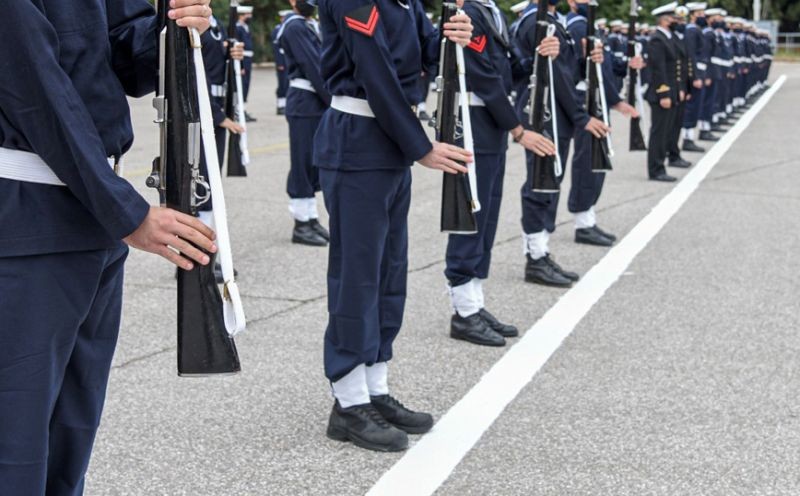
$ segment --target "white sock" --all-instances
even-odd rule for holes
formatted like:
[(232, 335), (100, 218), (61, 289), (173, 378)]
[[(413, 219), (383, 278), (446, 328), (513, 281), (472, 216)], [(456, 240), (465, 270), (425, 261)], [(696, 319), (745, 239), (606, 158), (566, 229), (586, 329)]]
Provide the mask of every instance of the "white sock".
[(345, 376), (337, 381), (332, 383), (333, 396), (337, 399), (342, 408), (370, 403), (368, 386), (366, 376), (366, 366), (362, 364), (356, 367)]
[(309, 219), (318, 219), (317, 202), (316, 197), (313, 197), (305, 199), (305, 204), (306, 214)]
[(694, 128), (684, 128), (683, 131), (683, 136), (684, 140), (694, 141)]
[(198, 211), (198, 219), (204, 224), (210, 228), (214, 229), (213, 211)]
[(590, 207), (590, 209), (583, 212), (579, 212), (574, 214), (575, 224), (575, 229), (593, 228), (596, 224), (596, 215), (593, 207)]
[(369, 395), (374, 396), (385, 395), (389, 393), (388, 384), (388, 366), (387, 362), (379, 362), (366, 367), (366, 379)]
[(307, 199), (290, 199), (289, 204), (289, 210), (292, 216), (296, 221), (303, 222), (307, 222), (310, 218), (308, 212), (307, 203)]
[(529, 255), (535, 260), (539, 259), (545, 256), (549, 253), (548, 245), (550, 234), (547, 230), (544, 230), (539, 232), (531, 234), (523, 233), (523, 248), (524, 254)]
[(286, 99), (285, 97), (283, 98), (278, 98), (277, 101), (277, 107), (280, 108), (285, 108), (286, 104)]
[(477, 313), (481, 308), (478, 303), (475, 287), (472, 280), (464, 284), (454, 287), (449, 285), (449, 291), (453, 312), (464, 318), (468, 317)]
[(483, 284), (483, 279), (475, 278), (470, 281), (473, 285), (477, 303), (480, 309), (485, 308), (485, 303), (482, 282)]

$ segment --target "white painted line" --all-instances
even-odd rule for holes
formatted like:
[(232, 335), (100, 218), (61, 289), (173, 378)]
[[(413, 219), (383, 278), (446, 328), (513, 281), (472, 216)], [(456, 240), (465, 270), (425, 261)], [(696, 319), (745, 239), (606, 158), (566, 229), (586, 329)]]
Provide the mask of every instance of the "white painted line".
[(602, 259), (535, 324), (482, 378), (468, 393), (441, 418), (432, 432), (424, 437), (381, 477), (369, 492), (367, 496), (425, 496), (433, 494), (445, 481), (463, 458), (508, 405), (531, 380), (593, 306), (626, 270), (630, 264), (681, 207), (786, 80), (783, 74), (772, 86), (711, 149), (685, 177)]

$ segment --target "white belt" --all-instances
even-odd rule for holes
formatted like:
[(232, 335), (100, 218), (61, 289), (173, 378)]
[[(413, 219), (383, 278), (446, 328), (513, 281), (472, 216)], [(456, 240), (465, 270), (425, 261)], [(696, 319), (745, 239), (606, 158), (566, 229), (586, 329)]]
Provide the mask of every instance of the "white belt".
[(743, 57), (743, 61), (746, 63), (753, 63), (753, 59), (749, 57)]
[(711, 57), (711, 63), (724, 67), (732, 67), (733, 65), (733, 61), (731, 60), (725, 60), (718, 57)]
[(367, 100), (348, 96), (334, 95), (331, 101), (331, 108), (344, 113), (371, 118), (375, 118), (375, 115), (370, 106)]
[[(57, 176), (53, 171), (38, 155), (34, 153), (0, 147), (0, 178), (24, 182), (57, 186), (67, 186)], [(110, 167), (114, 168), (115, 172), (121, 176), (121, 167), (122, 161), (117, 162), (113, 157), (107, 159)]]
[(300, 78), (290, 79), (289, 86), (311, 92), (316, 93), (316, 91), (312, 84), (309, 80)]
[(483, 99), (473, 92), (468, 92), (468, 102), (469, 106), (480, 107), (486, 107), (486, 103)]
[(244, 57), (248, 58), (252, 58), (254, 55), (254, 51), (250, 50), (244, 50), (243, 53)]
[(226, 87), (223, 85), (216, 85), (212, 84), (210, 87), (211, 91), (211, 96), (214, 97), (219, 97), (224, 98), (226, 95)]
[(698, 70), (704, 71), (707, 70), (707, 64), (702, 62), (697, 62), (696, 65)]

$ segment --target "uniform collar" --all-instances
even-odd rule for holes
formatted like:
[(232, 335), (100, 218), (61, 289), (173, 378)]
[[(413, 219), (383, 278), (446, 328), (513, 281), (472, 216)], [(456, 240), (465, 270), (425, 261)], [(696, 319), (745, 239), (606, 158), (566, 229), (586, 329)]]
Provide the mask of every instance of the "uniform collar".
[(657, 29), (659, 31), (663, 34), (669, 39), (672, 39), (672, 35), (671, 31), (667, 29), (660, 26), (658, 26)]

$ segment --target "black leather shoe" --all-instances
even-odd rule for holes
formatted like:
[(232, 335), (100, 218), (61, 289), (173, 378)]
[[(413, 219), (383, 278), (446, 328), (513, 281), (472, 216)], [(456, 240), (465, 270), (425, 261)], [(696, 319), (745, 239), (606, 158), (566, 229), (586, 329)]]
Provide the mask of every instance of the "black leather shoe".
[(652, 177), (648, 178), (652, 181), (667, 182), (674, 182), (678, 179), (674, 177), (664, 173), (657, 176)]
[(715, 136), (711, 131), (701, 131), (699, 134), (699, 140), (706, 141), (715, 142), (719, 140), (719, 137)]
[(478, 345), (500, 347), (506, 345), (504, 337), (493, 330), (483, 319), (479, 313), (474, 314), (467, 317), (462, 317), (456, 313), (452, 316), (451, 320), (450, 337), (454, 339), (466, 341)]
[(390, 424), (371, 403), (344, 408), (336, 401), (331, 412), (327, 429), (327, 436), (331, 439), (345, 442), (349, 441), (360, 447), (374, 451), (393, 452), (405, 450), (408, 446), (408, 437), (406, 433)]
[(692, 165), (691, 162), (689, 162), (681, 158), (676, 158), (678, 159), (670, 160), (669, 159), (668, 166), (678, 168), (688, 168)]
[(433, 417), (429, 414), (425, 413), (415, 412), (409, 409), (392, 396), (388, 395), (371, 396), (370, 399), (373, 406), (384, 418), (388, 422), (395, 427), (409, 434), (423, 434), (431, 430), (434, 424)]
[(683, 142), (682, 146), (682, 150), (684, 151), (693, 152), (703, 152), (706, 150), (705, 149), (695, 144), (694, 141), (685, 139)]
[(592, 228), (581, 228), (575, 230), (575, 237), (574, 239), (576, 243), (597, 246), (612, 246), (614, 241), (604, 236), (599, 232)]
[(278, 108), (277, 109), (276, 114), (280, 116), (281, 115), (285, 115), (285, 107), (280, 107)]
[(526, 255), (525, 280), (526, 282), (556, 287), (572, 287), (573, 280), (569, 279), (553, 266), (550, 262), (549, 256), (542, 257), (534, 260), (528, 255)]
[(617, 236), (613, 234), (607, 232), (595, 225), (591, 228), (593, 229), (602, 235), (614, 242), (617, 240)]
[(319, 223), (318, 219), (310, 219), (310, 223), (312, 230), (327, 241), (331, 240), (330, 239), (330, 235), (327, 229), (326, 229)]
[[(224, 279), (222, 272), (221, 265), (220, 263), (215, 263), (214, 270), (215, 279), (217, 284), (222, 284), (225, 282)], [(234, 267), (234, 278), (238, 277), (238, 272)]]
[(722, 126), (722, 125), (718, 123), (715, 123), (711, 125), (711, 130), (709, 131), (718, 132), (724, 132), (728, 130)]
[(428, 121), (431, 119), (430, 118), (429, 114), (425, 111), (420, 111), (418, 115), (419, 120), (422, 121)]
[(251, 115), (249, 113), (245, 112), (245, 121), (248, 122), (257, 122), (257, 119)]
[(295, 221), (295, 226), (293, 231), (292, 240), (293, 243), (311, 246), (326, 246), (328, 242), (312, 228), (311, 221), (302, 222), (300, 221)]
[(549, 254), (545, 257), (548, 264), (549, 264), (557, 271), (562, 275), (573, 282), (577, 282), (580, 278), (580, 277), (577, 273), (563, 269), (559, 264), (555, 262), (554, 258)]
[(479, 315), (488, 326), (498, 334), (504, 337), (517, 337), (519, 333), (518, 329), (512, 325), (505, 324), (501, 322), (484, 308), (479, 311)]

